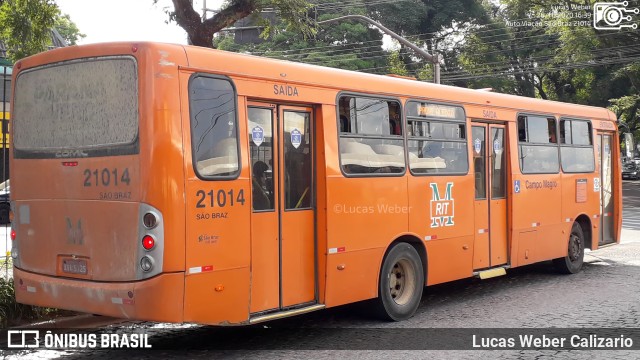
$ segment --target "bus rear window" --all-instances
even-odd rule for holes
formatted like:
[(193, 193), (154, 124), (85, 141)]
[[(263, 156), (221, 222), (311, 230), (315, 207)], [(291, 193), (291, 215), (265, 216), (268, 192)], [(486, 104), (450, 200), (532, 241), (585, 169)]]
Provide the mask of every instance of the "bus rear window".
[(16, 81), (14, 112), (14, 144), (16, 151), (16, 157), (53, 157), (62, 150), (88, 150), (76, 152), (85, 156), (92, 156), (91, 151), (109, 148), (109, 155), (122, 154), (114, 151), (114, 147), (122, 146), (129, 149), (126, 153), (137, 152), (137, 147), (130, 145), (135, 143), (138, 135), (138, 85), (137, 66), (133, 57), (110, 57), (69, 61), (27, 70), (20, 74)]

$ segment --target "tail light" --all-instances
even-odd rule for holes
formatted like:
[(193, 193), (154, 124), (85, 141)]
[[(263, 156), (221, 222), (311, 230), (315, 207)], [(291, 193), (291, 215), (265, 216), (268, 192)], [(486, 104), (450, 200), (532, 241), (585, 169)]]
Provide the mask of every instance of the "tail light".
[(154, 228), (157, 224), (157, 219), (155, 215), (153, 213), (149, 212), (150, 213), (146, 213), (143, 218), (143, 223), (146, 228), (150, 229)]
[(155, 208), (147, 204), (141, 203), (139, 209), (138, 216), (138, 233), (137, 258), (138, 262), (137, 271), (137, 275), (138, 279), (146, 279), (161, 274), (163, 270), (164, 246), (164, 228), (162, 212)]
[(155, 241), (153, 237), (149, 235), (145, 235), (142, 240), (142, 245), (144, 249), (148, 251), (154, 248), (155, 244)]
[(12, 241), (15, 241), (16, 239), (16, 233), (15, 229), (11, 229), (10, 236)]
[(153, 267), (153, 262), (154, 264), (153, 258), (152, 258), (149, 256), (145, 256), (141, 259), (140, 264), (140, 266), (143, 271), (145, 272), (149, 272)]

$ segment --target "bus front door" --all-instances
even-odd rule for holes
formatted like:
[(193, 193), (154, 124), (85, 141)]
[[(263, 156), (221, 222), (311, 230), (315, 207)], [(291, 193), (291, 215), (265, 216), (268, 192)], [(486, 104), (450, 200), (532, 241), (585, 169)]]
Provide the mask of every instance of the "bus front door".
[(315, 303), (316, 299), (316, 267), (314, 218), (313, 145), (313, 108), (285, 106), (270, 104), (250, 103), (247, 111), (252, 182), (251, 261), (251, 313), (280, 310)]
[(612, 162), (613, 140), (613, 134), (601, 133), (597, 137), (597, 142), (596, 146), (599, 154), (598, 158), (600, 173), (600, 214), (600, 230), (599, 245), (615, 242), (615, 225), (614, 208)]
[(503, 265), (508, 262), (507, 251), (507, 190), (506, 186), (507, 176), (507, 142), (505, 136), (506, 129), (504, 125), (480, 123), (473, 123), (471, 143), (473, 151), (473, 166), (475, 178), (475, 215), (473, 268), (477, 270)]

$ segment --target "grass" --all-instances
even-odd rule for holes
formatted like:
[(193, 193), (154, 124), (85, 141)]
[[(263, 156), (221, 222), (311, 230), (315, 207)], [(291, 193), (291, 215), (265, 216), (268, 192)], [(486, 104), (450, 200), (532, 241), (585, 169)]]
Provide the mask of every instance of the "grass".
[[(68, 314), (69, 312), (51, 308), (45, 308), (17, 303), (15, 297), (15, 290), (13, 278), (5, 279), (3, 276), (0, 280), (0, 328), (5, 328), (25, 323), (30, 321), (50, 319), (54, 317)], [(7, 266), (12, 267), (11, 258), (0, 259), (0, 269)]]

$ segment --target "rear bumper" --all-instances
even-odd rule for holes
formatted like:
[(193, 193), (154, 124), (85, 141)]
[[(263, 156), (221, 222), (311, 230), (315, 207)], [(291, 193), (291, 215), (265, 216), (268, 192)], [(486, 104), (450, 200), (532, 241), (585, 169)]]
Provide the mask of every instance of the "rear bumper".
[(106, 283), (83, 280), (69, 279), (31, 273), (14, 267), (14, 276), (16, 299), (19, 303), (70, 310), (75, 311), (129, 319), (165, 322), (183, 322), (184, 284), (184, 273), (175, 273), (163, 274), (147, 280), (132, 282)]

